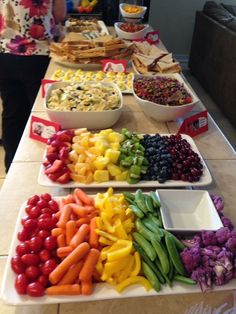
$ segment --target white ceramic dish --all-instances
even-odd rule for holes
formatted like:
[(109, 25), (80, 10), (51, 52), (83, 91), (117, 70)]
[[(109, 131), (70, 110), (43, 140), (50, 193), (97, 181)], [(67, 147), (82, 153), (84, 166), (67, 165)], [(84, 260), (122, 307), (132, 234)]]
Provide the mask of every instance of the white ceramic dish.
[[(109, 33), (109, 32), (105, 24), (102, 20), (98, 20), (97, 23), (99, 26), (101, 30), (100, 29), (100, 34), (103, 35), (108, 35)], [(66, 28), (67, 28), (73, 25), (67, 20), (65, 24)]]
[(52, 181), (44, 174), (44, 166), (41, 164), (38, 177), (38, 183), (43, 186), (53, 187), (76, 188), (74, 187), (89, 188), (106, 188), (110, 187), (119, 188), (136, 188), (140, 187), (144, 188), (157, 187), (163, 188), (170, 187), (186, 187), (193, 186), (193, 187), (209, 185), (212, 181), (212, 177), (206, 164), (192, 138), (188, 135), (182, 134), (182, 138), (187, 140), (191, 146), (194, 152), (196, 152), (199, 156), (203, 165), (203, 173), (199, 181), (190, 183), (191, 182), (181, 181), (169, 180), (162, 184), (157, 181), (141, 181), (136, 184), (129, 184), (125, 181), (111, 181), (100, 183), (94, 182), (90, 184), (84, 184), (72, 181), (66, 184), (59, 184)]
[(172, 232), (198, 232), (204, 230), (209, 230), (214, 231), (224, 226), (223, 225), (210, 196), (207, 191), (199, 190), (158, 190), (157, 193), (159, 197), (161, 205), (160, 209), (163, 222), (164, 228)]
[[(70, 85), (70, 82), (56, 82), (51, 84), (47, 90), (45, 99), (44, 103), (44, 107), (50, 119), (55, 122), (60, 124), (63, 129), (68, 128), (81, 128), (85, 127), (91, 129), (105, 129), (110, 127), (115, 124), (118, 120), (121, 114), (123, 107), (123, 97), (120, 90), (117, 85), (113, 83), (103, 82), (98, 83), (105, 86), (111, 86), (117, 90), (120, 100), (120, 106), (118, 109), (102, 111), (86, 111), (88, 112), (80, 111), (60, 111), (50, 110), (47, 106), (47, 102), (51, 94), (52, 90), (56, 89)], [(96, 82), (86, 82), (86, 84), (93, 84)]]
[[(80, 302), (113, 299), (117, 299), (135, 297), (143, 297), (163, 295), (169, 295), (193, 293), (201, 293), (200, 289), (197, 285), (195, 286), (186, 285), (175, 282), (172, 288), (165, 285), (162, 286), (162, 290), (158, 293), (152, 289), (147, 293), (143, 287), (136, 285), (126, 288), (123, 293), (119, 293), (111, 286), (104, 283), (96, 284), (92, 295), (88, 296), (46, 296), (37, 298), (37, 297), (22, 296), (18, 295), (14, 287), (15, 275), (11, 269), (11, 262), (10, 264), (11, 257), (15, 255), (15, 249), (18, 244), (17, 235), (18, 232), (21, 228), (21, 219), (25, 214), (25, 209), (26, 201), (20, 208), (15, 228), (12, 239), (2, 282), (1, 291), (1, 297), (4, 302), (9, 305), (20, 306), (40, 305), (53, 304), (65, 303)], [(214, 288), (214, 291), (219, 291), (235, 289), (236, 280), (232, 280), (229, 284)]]
[(150, 26), (147, 24), (145, 24), (145, 26), (142, 30), (135, 32), (129, 32), (123, 31), (120, 27), (121, 24), (124, 24), (121, 22), (116, 22), (114, 25), (116, 33), (117, 33), (118, 37), (123, 39), (128, 40), (143, 39), (147, 33), (149, 30), (150, 32)]
[(147, 8), (146, 6), (139, 6), (142, 10), (141, 12), (135, 13), (129, 13), (124, 10), (125, 7), (129, 6), (129, 7), (133, 6), (137, 7), (138, 6), (137, 5), (128, 4), (124, 3), (121, 3), (119, 6), (120, 11), (121, 15), (125, 18), (129, 18), (138, 19), (143, 18), (146, 12)]
[[(133, 92), (134, 96), (140, 107), (146, 115), (157, 121), (162, 122), (174, 121), (178, 118), (183, 116), (193, 109), (193, 108), (199, 101), (198, 97), (191, 90), (180, 75), (178, 74), (163, 74), (159, 75), (156, 76), (159, 76), (168, 77), (176, 79), (180, 82), (183, 83), (184, 87), (189, 93), (191, 96), (193, 101), (191, 103), (179, 106), (168, 106), (155, 103), (147, 100), (143, 100), (143, 99), (137, 96), (133, 87)], [(135, 77), (142, 77), (142, 75), (135, 75)], [(149, 76), (151, 77), (153, 78), (153, 76)]]

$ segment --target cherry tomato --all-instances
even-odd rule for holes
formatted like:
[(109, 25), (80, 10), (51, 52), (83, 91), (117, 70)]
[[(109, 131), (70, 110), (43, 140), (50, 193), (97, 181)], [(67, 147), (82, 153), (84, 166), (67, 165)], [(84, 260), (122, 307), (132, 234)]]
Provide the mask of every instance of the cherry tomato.
[(49, 236), (50, 236), (50, 232), (46, 230), (41, 230), (38, 232), (38, 236), (43, 239), (44, 239)]
[(30, 296), (35, 297), (39, 297), (44, 295), (45, 289), (43, 285), (39, 282), (32, 282), (34, 283), (30, 283), (27, 287), (27, 294)]
[(41, 283), (45, 288), (49, 283), (48, 276), (42, 275), (40, 275), (37, 280), (37, 282)]
[(48, 204), (48, 206), (52, 209), (55, 214), (59, 209), (58, 203), (54, 200), (50, 200)]
[(26, 230), (33, 231), (37, 226), (38, 225), (36, 220), (32, 219), (28, 218), (30, 219), (28, 219), (23, 222), (23, 225)]
[(28, 205), (25, 207), (25, 211), (28, 215), (31, 209), (32, 209), (33, 205)]
[(24, 273), (25, 269), (25, 266), (20, 256), (18, 255), (16, 255), (11, 258), (11, 267), (13, 271), (17, 274), (21, 274)]
[(21, 224), (24, 225), (25, 221), (26, 221), (30, 218), (27, 214), (25, 217), (24, 215), (21, 219)]
[(40, 260), (43, 262), (45, 262), (50, 259), (51, 255), (50, 251), (46, 249), (44, 249), (40, 251), (38, 257), (39, 255)]
[(27, 254), (24, 254), (21, 258), (22, 262), (27, 266), (34, 266), (39, 264), (39, 259), (38, 255), (31, 253)]
[(38, 225), (40, 229), (50, 230), (54, 228), (56, 225), (57, 221), (54, 220), (56, 219), (49, 218), (45, 218), (43, 219), (39, 219), (38, 221)]
[(29, 246), (31, 251), (36, 252), (40, 251), (40, 249), (41, 249), (43, 245), (43, 241), (40, 237), (36, 236), (32, 237), (29, 241)]
[(40, 199), (38, 195), (33, 195), (35, 196), (30, 197), (27, 202), (28, 205), (32, 205), (35, 206)]
[(25, 274), (20, 274), (16, 276), (15, 283), (15, 288), (18, 294), (26, 294), (27, 287), (28, 283), (28, 280)]
[(31, 231), (31, 237), (33, 237), (37, 236), (39, 231), (40, 231), (40, 228), (37, 227), (32, 233)]
[(38, 218), (40, 216), (41, 212), (41, 211), (37, 206), (33, 206), (33, 208), (32, 206), (28, 213), (29, 217), (29, 218), (34, 219)]
[(21, 256), (30, 252), (30, 248), (28, 243), (26, 242), (22, 242), (24, 243), (19, 243), (21, 244), (17, 245), (16, 249), (16, 253), (20, 256)]
[(29, 231), (24, 228), (20, 231), (19, 231), (17, 236), (18, 240), (23, 242), (29, 239), (30, 237)]
[(41, 209), (45, 208), (46, 206), (47, 208), (48, 202), (43, 199), (40, 199), (37, 203), (37, 207)]
[(79, 13), (83, 13), (84, 11), (84, 7), (82, 6), (78, 6), (78, 8), (77, 8)]
[(42, 273), (45, 275), (49, 275), (57, 266), (57, 264), (55, 260), (54, 259), (50, 259), (46, 261), (43, 265), (41, 269)]
[(52, 215), (53, 213), (52, 209), (48, 207), (43, 207), (45, 208), (41, 209), (41, 214), (47, 214)]
[(51, 218), (51, 215), (48, 213), (43, 213), (45, 214), (41, 214), (38, 218), (38, 220), (47, 218)]
[(50, 236), (46, 238), (45, 237), (44, 244), (45, 249), (52, 250), (57, 248), (57, 242), (56, 237), (52, 236)]
[(40, 197), (42, 197), (40, 198), (48, 202), (51, 200), (51, 195), (48, 193), (44, 193), (43, 195), (42, 193)]
[(40, 271), (38, 267), (36, 266), (29, 266), (25, 269), (25, 273), (26, 277), (30, 279), (31, 280), (33, 280), (39, 277), (40, 273)]

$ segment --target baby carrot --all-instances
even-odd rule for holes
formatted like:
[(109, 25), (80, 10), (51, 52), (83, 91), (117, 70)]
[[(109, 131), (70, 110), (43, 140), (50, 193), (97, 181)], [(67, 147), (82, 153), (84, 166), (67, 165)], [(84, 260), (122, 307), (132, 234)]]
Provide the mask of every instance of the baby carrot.
[(70, 284), (66, 285), (60, 285), (52, 286), (46, 289), (46, 294), (51, 295), (77, 295), (81, 294), (81, 289), (79, 284), (75, 284), (71, 285)]
[(52, 284), (54, 284), (58, 283), (69, 268), (72, 265), (78, 262), (79, 261), (88, 253), (89, 249), (90, 248), (88, 243), (84, 242), (79, 245), (66, 257), (65, 258), (49, 275), (49, 279)]
[(74, 191), (73, 195), (75, 203), (81, 206), (83, 205), (82, 201), (80, 199)]
[(70, 242), (70, 246), (73, 248), (75, 248), (81, 243), (85, 240), (85, 238), (89, 232), (89, 226), (86, 224), (81, 225), (80, 227)]
[(74, 195), (76, 195), (84, 204), (89, 205), (93, 205), (93, 199), (90, 197), (84, 192), (81, 189), (77, 188), (74, 191)]
[(64, 230), (66, 226), (66, 222), (69, 220), (72, 209), (70, 205), (71, 204), (66, 204), (68, 205), (65, 205), (61, 211), (61, 214), (58, 222), (57, 225), (60, 228), (64, 228)]
[(70, 220), (76, 221), (78, 218), (77, 214), (76, 214), (72, 211), (70, 216)]
[(89, 242), (90, 246), (93, 248), (98, 248), (98, 243), (99, 245), (98, 239), (98, 235), (95, 230), (97, 227), (96, 221), (96, 217), (95, 217), (91, 219), (90, 225)]
[(69, 245), (71, 240), (75, 234), (77, 230), (76, 223), (75, 221), (71, 220), (67, 222), (66, 225), (66, 241), (67, 245)]
[(93, 286), (92, 287), (92, 282), (91, 280), (89, 281), (85, 281), (81, 282), (81, 293), (84, 295), (88, 295), (92, 294)]
[(60, 210), (53, 215), (55, 216), (58, 220), (61, 214), (61, 211)]
[(60, 234), (57, 238), (57, 244), (59, 248), (61, 247), (65, 247), (66, 246), (66, 242), (65, 235), (64, 234)]
[(70, 206), (74, 213), (79, 217), (86, 217), (88, 213), (87, 209), (82, 205), (79, 205), (74, 203), (72, 204), (71, 202)]
[(82, 268), (79, 275), (79, 279), (83, 282), (84, 281), (86, 282), (91, 280), (93, 273), (94, 270), (99, 258), (100, 254), (100, 253), (97, 249), (91, 248), (86, 258)]
[(79, 273), (83, 265), (83, 262), (81, 261), (76, 264), (73, 264), (68, 270), (59, 282), (58, 285), (72, 284), (75, 283), (79, 275)]
[(79, 218), (76, 222), (76, 226), (79, 227), (83, 224), (89, 224), (90, 220), (89, 218), (85, 217), (81, 218)]
[(65, 230), (61, 228), (54, 228), (53, 230), (52, 228), (51, 235), (56, 237), (60, 235), (61, 234), (65, 234)]
[(57, 256), (61, 258), (64, 257), (68, 256), (73, 250), (73, 248), (69, 246), (65, 246), (63, 247), (59, 247), (57, 250)]

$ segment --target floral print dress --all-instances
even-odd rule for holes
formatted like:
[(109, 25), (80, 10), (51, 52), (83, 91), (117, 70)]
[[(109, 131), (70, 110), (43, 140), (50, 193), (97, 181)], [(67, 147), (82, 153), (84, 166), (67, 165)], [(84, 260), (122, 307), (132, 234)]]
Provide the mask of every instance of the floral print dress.
[(53, 0), (0, 0), (0, 53), (9, 53), (19, 55), (48, 55), (49, 51), (48, 46), (50, 41), (52, 41), (54, 35), (55, 25), (52, 13), (52, 4)]

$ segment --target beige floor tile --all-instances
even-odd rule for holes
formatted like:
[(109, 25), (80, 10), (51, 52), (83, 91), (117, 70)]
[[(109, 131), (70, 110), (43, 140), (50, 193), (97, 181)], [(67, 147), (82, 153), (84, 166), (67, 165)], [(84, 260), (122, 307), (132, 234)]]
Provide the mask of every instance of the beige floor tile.
[(0, 255), (8, 254), (9, 247), (12, 237), (15, 225), (19, 210), (22, 204), (31, 196), (35, 194), (41, 194), (47, 192), (54, 196), (65, 195), (69, 193), (68, 189), (53, 188), (49, 188), (41, 186), (37, 184), (37, 179), (39, 171), (40, 163), (13, 163), (7, 175), (6, 179), (2, 188), (0, 192), (0, 221), (4, 221), (0, 230), (0, 237), (1, 241), (0, 250)]
[(92, 313), (101, 314), (105, 313), (108, 314), (119, 314), (123, 313), (136, 314), (141, 314), (145, 313), (152, 314), (162, 313), (169, 314), (183, 314), (189, 308), (193, 306), (202, 302), (206, 305), (208, 304), (213, 308), (225, 303), (228, 303), (226, 309), (232, 307), (232, 303), (233, 299), (231, 292), (221, 292), (217, 293), (210, 293), (204, 295), (200, 293), (196, 294), (191, 294), (183, 295), (147, 297), (112, 300), (104, 301), (70, 304), (62, 304), (60, 307), (60, 314), (72, 314), (76, 313), (85, 314), (94, 314)]

